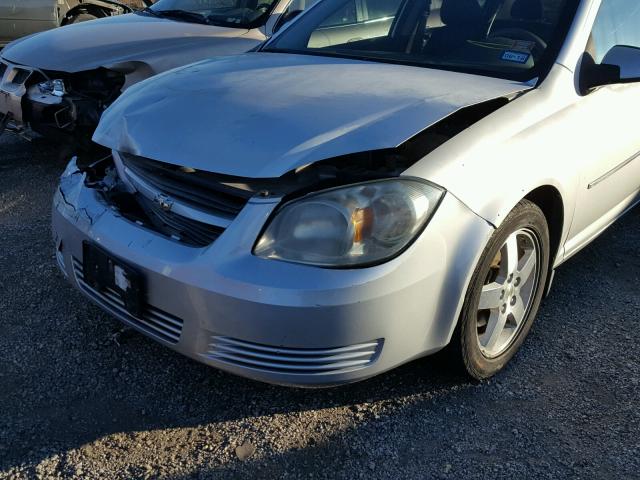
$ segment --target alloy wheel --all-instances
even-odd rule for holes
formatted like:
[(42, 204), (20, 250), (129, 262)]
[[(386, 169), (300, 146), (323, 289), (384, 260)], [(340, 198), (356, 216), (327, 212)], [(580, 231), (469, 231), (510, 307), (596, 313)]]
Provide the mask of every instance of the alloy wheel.
[(477, 319), (477, 337), (481, 353), (488, 358), (494, 358), (506, 351), (517, 336), (526, 320), (539, 284), (540, 247), (537, 237), (531, 230), (524, 228), (511, 233), (494, 257), (480, 295)]

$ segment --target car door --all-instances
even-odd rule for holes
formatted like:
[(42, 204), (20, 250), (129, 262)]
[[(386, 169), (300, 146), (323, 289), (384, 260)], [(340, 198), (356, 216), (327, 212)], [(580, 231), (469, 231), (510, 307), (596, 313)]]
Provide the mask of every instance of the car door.
[[(637, 127), (640, 108), (640, 82), (602, 86), (583, 96), (573, 110), (570, 127), (575, 131), (577, 163), (580, 169), (580, 180), (573, 222), (565, 249), (567, 256), (597, 235), (637, 199), (640, 188), (640, 132)], [(587, 51), (596, 64), (612, 63), (608, 56), (614, 46), (621, 45), (640, 48), (640, 2), (636, 0), (602, 0), (593, 28)], [(640, 65), (627, 65), (622, 72), (627, 68), (640, 71)]]
[(3, 44), (18, 38), (34, 33), (57, 27), (59, 23), (58, 11), (66, 7), (66, 1), (62, 0), (5, 0), (0, 2), (0, 43)]

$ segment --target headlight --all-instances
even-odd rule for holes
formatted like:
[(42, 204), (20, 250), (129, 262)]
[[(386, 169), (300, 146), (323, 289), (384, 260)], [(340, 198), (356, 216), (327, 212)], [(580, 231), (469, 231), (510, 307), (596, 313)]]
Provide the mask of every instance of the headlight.
[(58, 97), (62, 97), (66, 94), (66, 90), (65, 85), (63, 80), (59, 79), (52, 80), (48, 80), (44, 82), (39, 83), (38, 87), (42, 94), (50, 94)]
[(256, 245), (253, 253), (260, 257), (326, 267), (338, 267), (359, 266), (382, 262), (398, 254), (410, 244), (422, 230), (433, 214), (443, 194), (442, 189), (422, 181), (411, 179), (390, 179), (342, 187), (308, 195), (284, 205), (275, 215)]

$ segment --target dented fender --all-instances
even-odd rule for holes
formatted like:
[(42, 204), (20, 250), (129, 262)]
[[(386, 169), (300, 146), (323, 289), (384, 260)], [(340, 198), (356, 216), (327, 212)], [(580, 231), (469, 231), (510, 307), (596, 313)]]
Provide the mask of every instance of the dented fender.
[(106, 204), (101, 205), (89, 200), (88, 194), (92, 196), (90, 190), (84, 188), (87, 174), (79, 170), (75, 156), (67, 166), (60, 178), (59, 185), (54, 195), (53, 204), (53, 208), (62, 213), (69, 220), (75, 224), (87, 228), (93, 226), (108, 209)]

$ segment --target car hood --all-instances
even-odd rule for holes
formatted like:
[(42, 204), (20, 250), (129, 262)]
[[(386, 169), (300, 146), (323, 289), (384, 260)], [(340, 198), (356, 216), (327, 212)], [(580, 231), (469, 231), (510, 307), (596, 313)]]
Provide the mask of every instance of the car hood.
[(397, 147), (426, 128), (463, 107), (526, 90), (529, 85), (499, 79), (424, 68), (315, 56), (272, 53), (251, 53), (238, 56), (217, 58), (165, 73), (133, 86), (105, 112), (93, 140), (112, 149), (165, 162), (218, 173), (246, 177), (278, 177), (294, 169), (322, 160), (359, 152)]
[(228, 28), (178, 21), (134, 13), (74, 24), (36, 34), (13, 42), (2, 51), (2, 57), (14, 63), (54, 71), (73, 73), (128, 62), (140, 62), (150, 64), (155, 73), (217, 55), (243, 53), (259, 44), (264, 38), (245, 29)]

